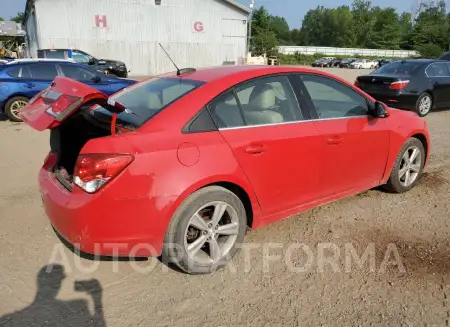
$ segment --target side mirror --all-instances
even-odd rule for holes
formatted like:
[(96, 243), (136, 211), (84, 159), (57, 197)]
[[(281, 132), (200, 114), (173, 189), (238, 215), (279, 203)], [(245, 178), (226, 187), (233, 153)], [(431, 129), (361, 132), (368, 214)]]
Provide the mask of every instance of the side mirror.
[(89, 65), (94, 65), (95, 64), (95, 60), (92, 58), (90, 58), (88, 62)]
[(379, 101), (376, 101), (371, 111), (371, 113), (374, 117), (379, 118), (385, 118), (389, 117), (389, 113), (386, 105), (383, 103)]

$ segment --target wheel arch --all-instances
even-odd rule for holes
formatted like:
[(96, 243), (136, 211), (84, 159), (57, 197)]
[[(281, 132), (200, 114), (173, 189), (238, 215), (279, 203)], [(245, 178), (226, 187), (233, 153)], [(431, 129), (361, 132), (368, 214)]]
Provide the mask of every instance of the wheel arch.
[(428, 141), (425, 135), (421, 133), (418, 133), (414, 134), (410, 137), (418, 139), (422, 144), (424, 146), (425, 154), (425, 166), (427, 163), (429, 148), (429, 146)]
[(242, 202), (246, 211), (247, 217), (247, 225), (251, 228), (256, 221), (262, 217), (261, 207), (251, 185), (246, 183), (243, 181), (231, 177), (227, 178), (224, 176), (218, 176), (215, 178), (209, 178), (205, 180), (199, 181), (183, 192), (178, 198), (175, 204), (174, 212), (190, 195), (199, 190), (211, 186), (220, 186), (234, 193)]
[(11, 95), (6, 98), (5, 98), (4, 102), (3, 107), (0, 108), (1, 113), (2, 112), (5, 112), (6, 106), (9, 101), (15, 97), (23, 97), (28, 99), (28, 100), (32, 99), (30, 97), (22, 93), (16, 93), (12, 95)]
[(247, 193), (244, 188), (237, 184), (232, 182), (228, 182), (222, 181), (224, 182), (217, 182), (203, 186), (202, 188), (208, 187), (211, 186), (219, 186), (224, 188), (235, 194), (241, 201), (243, 204), (246, 212), (247, 218), (247, 227), (252, 228), (254, 216), (254, 211), (252, 205), (252, 203), (250, 197)]

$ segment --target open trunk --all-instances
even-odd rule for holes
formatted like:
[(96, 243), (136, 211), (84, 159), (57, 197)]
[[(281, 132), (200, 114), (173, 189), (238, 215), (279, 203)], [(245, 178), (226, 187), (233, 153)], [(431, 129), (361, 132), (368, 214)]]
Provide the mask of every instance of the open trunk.
[[(87, 85), (64, 77), (56, 77), (51, 86), (34, 97), (20, 113), (21, 118), (30, 126), (39, 131), (50, 129), (50, 143), (51, 151), (44, 165), (45, 169), (54, 172), (56, 177), (67, 189), (71, 190), (74, 180), (74, 170), (81, 150), (86, 143), (92, 139), (111, 135), (111, 131), (116, 132), (116, 114), (126, 110), (123, 106), (113, 100), (109, 100), (106, 95)], [(101, 156), (91, 156), (80, 163), (84, 165), (76, 172), (84, 174), (78, 178), (78, 184), (86, 188), (88, 192), (95, 190), (112, 178), (111, 173), (119, 171), (122, 167), (130, 162), (130, 156), (120, 156), (116, 154), (110, 154)], [(90, 108), (95, 105), (100, 105), (112, 114), (100, 119), (101, 115), (95, 118), (90, 113)]]
[(79, 154), (84, 145), (90, 140), (96, 138), (103, 137), (111, 135), (109, 125), (101, 126), (96, 122), (89, 120), (89, 116), (79, 113), (67, 120), (59, 126), (50, 131), (50, 146), (52, 154), (56, 156), (54, 163), (49, 169), (54, 172), (55, 176), (68, 190), (72, 190), (74, 169)]

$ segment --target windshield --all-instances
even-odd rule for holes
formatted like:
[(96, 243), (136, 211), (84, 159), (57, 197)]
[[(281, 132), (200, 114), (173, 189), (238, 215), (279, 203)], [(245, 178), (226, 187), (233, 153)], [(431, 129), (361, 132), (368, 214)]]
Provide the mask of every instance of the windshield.
[[(118, 123), (122, 125), (130, 125), (139, 127), (156, 114), (175, 101), (195, 89), (204, 84), (204, 82), (192, 80), (188, 80), (177, 78), (153, 78), (144, 82), (136, 84), (110, 97), (130, 110), (129, 111), (118, 114), (117, 119)], [(90, 113), (95, 118), (103, 121), (111, 119), (112, 113), (97, 105)]]
[(373, 74), (396, 75), (411, 75), (414, 73), (420, 68), (421, 64), (416, 62), (401, 61), (397, 61), (395, 62), (387, 63), (375, 71)]

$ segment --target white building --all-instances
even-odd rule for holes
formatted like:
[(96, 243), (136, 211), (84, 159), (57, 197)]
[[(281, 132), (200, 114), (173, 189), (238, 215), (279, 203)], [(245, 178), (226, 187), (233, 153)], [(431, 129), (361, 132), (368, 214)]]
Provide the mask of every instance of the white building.
[(231, 61), (237, 64), (242, 63), (245, 57), (247, 28), (247, 21), (250, 10), (233, 0), (27, 0), (24, 26), (27, 32), (27, 44), (31, 57), (37, 57), (37, 49), (62, 48), (70, 48), (82, 50), (100, 59), (110, 59), (124, 61), (133, 75), (151, 75), (174, 70), (174, 68), (157, 43), (161, 43), (179, 67), (200, 67), (218, 65)]

